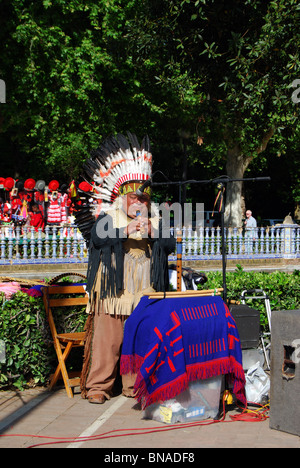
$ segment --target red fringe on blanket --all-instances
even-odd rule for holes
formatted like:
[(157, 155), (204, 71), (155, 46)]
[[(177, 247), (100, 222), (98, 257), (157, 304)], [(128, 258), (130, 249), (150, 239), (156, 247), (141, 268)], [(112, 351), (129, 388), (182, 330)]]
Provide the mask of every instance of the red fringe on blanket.
[(232, 356), (211, 361), (187, 366), (186, 373), (167, 383), (149, 394), (146, 384), (141, 373), (139, 370), (144, 360), (139, 356), (122, 356), (121, 374), (134, 373), (138, 373), (137, 379), (135, 384), (136, 398), (141, 404), (143, 410), (150, 405), (159, 401), (165, 401), (169, 399), (174, 398), (182, 392), (186, 390), (190, 381), (203, 380), (220, 375), (225, 375), (233, 382), (233, 391), (236, 397), (241, 403), (246, 404), (245, 391), (245, 377), (243, 367)]
[(132, 374), (137, 374), (139, 371), (144, 361), (144, 358), (138, 355), (130, 355), (123, 356), (122, 354), (120, 364), (120, 373), (121, 375)]

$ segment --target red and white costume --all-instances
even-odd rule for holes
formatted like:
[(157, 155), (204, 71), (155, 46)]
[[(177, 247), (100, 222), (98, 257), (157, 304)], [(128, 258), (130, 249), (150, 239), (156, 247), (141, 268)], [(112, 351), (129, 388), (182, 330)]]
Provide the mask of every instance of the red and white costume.
[(62, 218), (61, 213), (60, 198), (59, 196), (55, 197), (54, 198), (52, 193), (49, 197), (50, 204), (48, 210), (48, 215), (47, 219), (48, 223), (53, 224), (53, 223), (57, 224), (58, 222), (60, 225)]

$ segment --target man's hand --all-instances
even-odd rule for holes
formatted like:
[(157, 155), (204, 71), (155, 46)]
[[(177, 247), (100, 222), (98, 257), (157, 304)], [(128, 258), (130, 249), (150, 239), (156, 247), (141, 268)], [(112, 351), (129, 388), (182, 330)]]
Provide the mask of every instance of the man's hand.
[(151, 236), (152, 234), (152, 228), (151, 221), (146, 217), (139, 216), (132, 221), (131, 221), (125, 229), (125, 235), (129, 236), (129, 235), (134, 233), (139, 232), (143, 235)]

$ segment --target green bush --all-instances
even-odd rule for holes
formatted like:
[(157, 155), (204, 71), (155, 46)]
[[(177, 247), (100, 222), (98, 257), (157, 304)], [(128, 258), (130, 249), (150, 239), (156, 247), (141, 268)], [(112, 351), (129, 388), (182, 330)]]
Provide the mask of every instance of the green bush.
[[(231, 272), (226, 273), (227, 296), (228, 300), (239, 301), (242, 291), (254, 289), (262, 289), (269, 295), (271, 310), (292, 310), (300, 308), (300, 271), (296, 270), (292, 273), (283, 272), (283, 271), (266, 272), (244, 271), (238, 264), (236, 270)], [(207, 272), (208, 282), (204, 285), (204, 289), (222, 288), (223, 285), (222, 272)], [(247, 304), (261, 311), (261, 323), (264, 329), (267, 321), (265, 305), (264, 301), (255, 300), (247, 300)]]
[[(32, 297), (22, 292), (18, 292), (13, 296), (11, 300), (6, 300), (4, 295), (0, 295), (0, 338), (5, 344), (5, 360), (0, 366), (0, 388), (12, 385), (22, 390), (26, 385), (44, 385), (52, 372), (54, 371), (57, 365), (57, 361), (46, 316), (42, 298)], [(85, 308), (79, 307), (65, 314), (66, 309), (58, 309), (58, 331), (82, 331), (86, 318)], [(75, 365), (70, 361), (71, 367)]]
[(5, 344), (5, 350), (6, 358), (4, 363), (0, 365), (0, 386), (4, 386), (8, 384), (13, 384), (18, 388), (23, 388), (24, 385), (30, 382), (33, 384), (43, 384), (50, 371), (50, 357), (51, 353), (50, 338), (48, 332), (42, 300), (38, 298), (31, 297), (24, 293), (18, 292), (13, 296), (11, 300), (6, 300), (4, 295), (1, 296), (0, 302), (1, 306), (0, 317), (0, 338)]

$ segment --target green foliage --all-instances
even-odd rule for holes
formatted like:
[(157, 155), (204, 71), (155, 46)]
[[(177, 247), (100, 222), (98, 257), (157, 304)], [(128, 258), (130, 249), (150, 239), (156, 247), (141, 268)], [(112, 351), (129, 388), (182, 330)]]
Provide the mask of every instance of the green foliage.
[[(225, 172), (232, 178), (241, 178), (250, 163), (257, 160), (257, 172), (261, 171), (267, 156), (265, 149), (271, 147), (270, 160), (274, 154), (283, 154), (290, 150), (292, 141), (299, 139), (299, 124), (297, 103), (292, 102), (292, 82), (299, 77), (299, 9), (297, 0), (266, 2), (261, 0), (241, 1), (173, 0), (167, 3), (162, 0), (142, 0), (137, 8), (136, 20), (132, 29), (131, 53), (138, 67), (151, 55), (159, 95), (162, 101), (168, 104), (163, 114), (164, 125), (169, 126), (160, 139), (167, 133), (170, 142), (179, 141), (178, 134), (185, 133), (188, 147), (189, 177), (197, 179), (205, 178), (204, 173), (214, 177)], [(241, 188), (230, 183), (227, 193), (228, 216), (232, 217), (240, 203)], [(241, 225), (241, 213), (236, 213), (236, 219), (231, 219), (231, 225)], [(182, 167), (173, 157), (173, 167), (181, 171), (178, 178), (182, 179)], [(193, 187), (193, 197), (197, 197), (197, 188)], [(171, 127), (176, 127), (178, 137), (172, 132)], [(282, 170), (277, 172), (282, 179)], [(291, 167), (295, 168), (295, 164), (291, 161)], [(292, 159), (289, 153), (286, 159)], [(150, 84), (151, 76), (147, 75)], [(179, 157), (183, 160), (182, 151)]]
[[(268, 272), (262, 272), (246, 271), (238, 265), (235, 271), (226, 273), (227, 291), (228, 300), (239, 301), (242, 291), (254, 289), (262, 289), (269, 295), (271, 310), (294, 310), (300, 308), (300, 272), (297, 270), (290, 274), (282, 271)], [(208, 281), (203, 289), (210, 288), (222, 288), (222, 272), (208, 272)], [(254, 307), (261, 311), (261, 323), (264, 328), (267, 322), (265, 305), (264, 301), (254, 299), (246, 301), (249, 305)]]
[(30, 381), (33, 384), (43, 384), (50, 370), (49, 361), (50, 342), (45, 319), (44, 309), (41, 300), (31, 297), (24, 293), (19, 292), (13, 296), (12, 300), (5, 300), (5, 296), (1, 295), (0, 324), (0, 339), (5, 342), (6, 352), (6, 360), (4, 364), (0, 364), (0, 387), (12, 383), (18, 388), (23, 388), (26, 383)]
[[(299, 17), (298, 2), (294, 0), (287, 2), (280, 0), (272, 2), (254, 1), (200, 1), (194, 2), (173, 0), (166, 6), (165, 2), (157, 0), (155, 2), (144, 0), (138, 10), (133, 34), (132, 52), (137, 63), (141, 63), (148, 54), (156, 61), (156, 78), (163, 92), (168, 93), (173, 112), (188, 114), (185, 130), (192, 130), (196, 123), (192, 115), (204, 115), (205, 119), (202, 124), (205, 134), (216, 142), (224, 139), (229, 147), (238, 144), (247, 156), (255, 153), (261, 144), (264, 133), (271, 127), (277, 127), (278, 138), (282, 144), (281, 131), (287, 127), (294, 127), (297, 123), (297, 114), (291, 99), (291, 82), (299, 76), (299, 31), (297, 27)], [(155, 32), (154, 38), (150, 38), (151, 33)], [(144, 47), (147, 41), (148, 47)]]
[[(49, 376), (55, 369), (57, 365), (57, 361), (47, 320), (42, 299), (29, 296), (19, 291), (9, 301), (2, 295), (0, 299), (0, 338), (5, 344), (6, 358), (4, 363), (0, 365), (0, 388), (11, 384), (20, 389), (28, 385), (42, 385), (46, 383)], [(85, 307), (75, 307), (72, 311), (61, 308), (57, 309), (58, 332), (74, 332), (83, 330), (86, 318)], [(82, 356), (75, 352), (68, 362), (70, 369), (76, 367), (77, 361), (82, 363)]]
[[(17, 167), (25, 174), (48, 177), (54, 176), (70, 180), (77, 177), (81, 171), (83, 160), (88, 156), (90, 149), (99, 144), (99, 139), (116, 130), (120, 131), (123, 122), (116, 123), (116, 114), (130, 100), (136, 77), (131, 68), (130, 60), (122, 59), (126, 41), (123, 34), (125, 15), (121, 2), (92, 1), (88, 2), (55, 0), (40, 2), (14, 0), (7, 3), (5, 28), (0, 33), (5, 58), (0, 68), (1, 76), (7, 84), (7, 105), (1, 109), (2, 119), (2, 131), (22, 153), (29, 155), (29, 159)], [(130, 3), (126, 2), (126, 12), (130, 12)]]
[[(262, 151), (271, 144), (270, 160), (280, 153), (289, 160), (288, 171), (291, 176), (300, 171), (291, 153), (291, 145), (299, 139), (298, 105), (292, 102), (292, 82), (299, 77), (299, 0), (279, 0), (267, 2), (263, 0), (172, 0), (168, 2), (164, 0), (45, 0), (41, 2), (30, 0), (1, 0), (0, 39), (2, 47), (0, 74), (7, 87), (6, 104), (0, 108), (0, 144), (5, 156), (0, 167), (3, 176), (14, 175), (20, 177), (55, 178), (65, 182), (80, 176), (83, 161), (106, 135), (117, 132), (135, 131), (140, 138), (147, 132), (152, 142), (155, 166), (175, 181), (183, 178), (183, 147), (187, 148), (188, 178), (204, 179), (231, 172), (226, 164), (230, 147), (238, 148), (233, 167), (241, 166), (243, 171), (255, 158), (257, 172), (261, 169), (266, 157)], [(299, 189), (296, 176), (292, 180), (292, 193), (299, 202)], [(204, 197), (202, 191), (193, 185), (193, 198)], [(293, 147), (293, 154), (297, 154), (298, 148)]]

